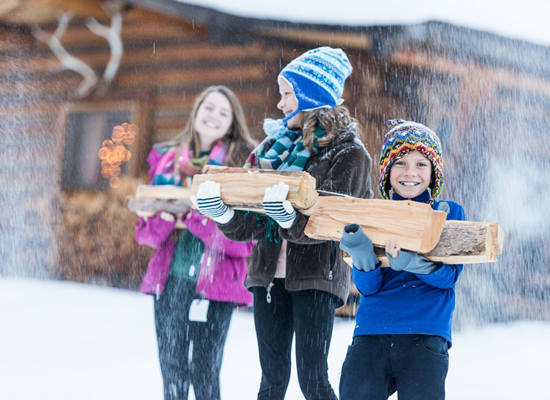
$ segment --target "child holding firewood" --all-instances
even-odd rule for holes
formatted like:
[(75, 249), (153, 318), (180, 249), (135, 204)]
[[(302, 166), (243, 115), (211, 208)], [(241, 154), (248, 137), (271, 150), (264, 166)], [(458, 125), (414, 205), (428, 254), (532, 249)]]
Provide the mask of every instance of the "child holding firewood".
[[(448, 350), (451, 346), (451, 320), (455, 305), (455, 284), (462, 270), (462, 265), (450, 265), (430, 261), (421, 255), (400, 249), (399, 244), (392, 240), (386, 242), (385, 249), (390, 268), (381, 268), (381, 264), (375, 255), (372, 242), (357, 223), (345, 226), (340, 247), (351, 255), (353, 262), (352, 276), (361, 296), (357, 314), (353, 341), (349, 348), (342, 368), (340, 384), (340, 400), (385, 400), (397, 390), (400, 400), (428, 400), (445, 399), (445, 381), (448, 369)], [(400, 120), (392, 120), (387, 123), (391, 129), (385, 136), (380, 159), (380, 175), (379, 191), (384, 198), (396, 201), (415, 201), (430, 204), (433, 209), (447, 212), (447, 220), (465, 220), (464, 212), (460, 205), (451, 201), (436, 201), (443, 184), (443, 176), (440, 140), (433, 131), (421, 124)]]
[[(266, 189), (263, 204), (266, 215), (231, 210), (223, 203), (220, 196), (220, 185), (208, 180), (199, 187), (196, 200), (198, 209), (216, 220), (221, 231), (230, 239), (240, 241), (257, 240), (245, 285), (254, 294), (254, 317), (262, 374), (258, 399), (282, 400), (285, 396), (291, 373), (291, 353), (293, 338), (295, 334), (298, 378), (302, 392), (306, 399), (336, 399), (329, 380), (327, 359), (332, 333), (335, 309), (346, 303), (350, 280), (350, 270), (343, 261), (341, 252), (335, 242), (309, 239), (303, 232), (309, 218), (296, 211), (287, 199), (289, 187), (282, 183)], [(341, 105), (345, 81), (352, 69), (349, 61), (343, 50), (327, 47), (321, 47), (306, 52), (285, 66), (278, 76), (280, 100), (277, 106), (286, 116), (281, 120), (265, 120), (264, 127), (267, 137), (250, 155), (245, 167), (285, 171), (306, 171), (316, 179), (317, 189), (366, 198), (372, 197), (370, 179), (371, 159), (364, 146), (357, 137), (360, 127), (347, 108)]]
[[(253, 243), (237, 243), (225, 238), (213, 222), (198, 212), (192, 210), (180, 216), (162, 212), (148, 218), (140, 217), (136, 230), (137, 242), (157, 249), (150, 261), (140, 291), (155, 296), (154, 311), (160, 363), (164, 387), (164, 400), (188, 399), (189, 386), (193, 385), (195, 398), (205, 400), (220, 399), (220, 383), (219, 378), (224, 346), (229, 328), (233, 308), (238, 305), (249, 306), (252, 302), (252, 295), (243, 287), (247, 269), (246, 257), (251, 255)], [(241, 104), (231, 90), (223, 86), (212, 86), (203, 91), (195, 101), (187, 124), (182, 133), (170, 141), (155, 145), (148, 158), (152, 185), (172, 184), (188, 187), (192, 178), (207, 164), (241, 166), (253, 145), (246, 124)], [(190, 343), (193, 349), (190, 356)]]

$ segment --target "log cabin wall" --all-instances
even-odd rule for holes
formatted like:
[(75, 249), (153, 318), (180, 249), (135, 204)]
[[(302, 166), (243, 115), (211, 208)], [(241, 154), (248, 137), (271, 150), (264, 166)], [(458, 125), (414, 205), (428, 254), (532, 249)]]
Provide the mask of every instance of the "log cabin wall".
[[(2, 190), (12, 215), (3, 215), (3, 224), (12, 231), (3, 230), (1, 256), (6, 262), (2, 267), (4, 274), (27, 274), (136, 288), (152, 252), (136, 244), (133, 231), (138, 217), (125, 211), (123, 205), (125, 196), (133, 194), (137, 185), (147, 181), (147, 155), (154, 143), (173, 137), (184, 127), (194, 99), (205, 87), (215, 84), (225, 84), (235, 91), (243, 105), (252, 132), (259, 138), (262, 118), (276, 112), (275, 82), (278, 50), (264, 49), (259, 41), (251, 41), (241, 45), (222, 44), (211, 41), (208, 27), (135, 8), (124, 13), (122, 32), (124, 51), (121, 64), (113, 83), (104, 93), (93, 93), (82, 99), (75, 97), (75, 89), (82, 83), (82, 75), (64, 69), (47, 45), (34, 39), (30, 29), (4, 26), (1, 33), (0, 84), (2, 163), (0, 178), (4, 184)], [(138, 124), (139, 132), (131, 147), (132, 157), (127, 164), (122, 186), (117, 189), (95, 188), (63, 189), (62, 175), (67, 151), (67, 134), (70, 114), (118, 111), (130, 116), (128, 122)], [(81, 59), (101, 76), (110, 56), (109, 46), (104, 39), (93, 34), (82, 21), (74, 18), (60, 42), (69, 53)], [(86, 148), (83, 158), (96, 161), (99, 148)], [(42, 27), (49, 32), (55, 31), (56, 25)], [(98, 22), (108, 26), (109, 20), (105, 19)]]
[[(435, 129), (442, 137), (447, 178), (443, 196), (462, 202), (473, 220), (484, 220), (490, 211), (477, 204), (487, 204), (484, 191), (472, 190), (473, 196), (463, 190), (465, 171), (473, 170), (467, 185), (480, 188), (487, 180), (485, 169), (490, 162), (506, 160), (505, 146), (500, 145), (503, 125), (492, 122), (512, 113), (521, 120), (538, 121), (537, 128), (549, 123), (544, 104), (550, 104), (549, 75), (527, 64), (518, 65), (508, 56), (507, 39), (482, 49), (463, 39), (464, 33), (445, 24), (430, 23), (408, 29), (371, 27), (342, 33), (341, 27), (302, 27), (271, 23), (251, 31), (224, 31), (205, 23), (136, 7), (124, 10), (122, 30), (124, 49), (121, 65), (111, 86), (79, 100), (74, 94), (83, 77), (63, 68), (48, 46), (34, 38), (30, 29), (16, 25), (0, 25), (0, 123), (1, 203), (10, 211), (0, 217), (2, 223), (0, 255), (4, 260), (2, 274), (33, 275), (137, 288), (152, 251), (135, 243), (133, 231), (137, 217), (123, 209), (124, 196), (133, 194), (137, 185), (147, 180), (145, 159), (153, 143), (171, 138), (183, 128), (196, 95), (210, 84), (225, 84), (235, 91), (244, 106), (250, 129), (260, 140), (262, 118), (279, 116), (276, 77), (281, 67), (306, 50), (323, 44), (344, 48), (355, 68), (343, 94), (347, 105), (363, 127), (363, 139), (373, 159), (372, 182), (376, 192), (378, 177), (378, 160), (387, 118), (415, 119)], [(121, 188), (64, 189), (63, 185), (71, 115), (118, 110), (140, 128), (135, 142), (129, 146), (133, 156), (126, 165)], [(497, 288), (499, 281), (506, 280), (504, 269), (515, 267), (506, 263), (470, 268), (463, 276), (467, 293), (458, 300), (465, 306), (477, 300), (481, 281), (497, 294), (489, 302), (498, 303), (495, 320), (531, 315), (550, 319), (542, 288), (549, 288), (548, 252), (545, 265), (521, 272), (504, 288)], [(74, 18), (62, 39), (63, 46), (101, 75), (110, 57), (109, 44), (86, 28), (83, 19)], [(522, 146), (543, 153), (545, 148), (536, 144), (541, 132), (525, 123), (532, 138)], [(545, 61), (548, 50), (532, 47), (520, 53)], [(535, 248), (540, 239), (521, 239), (511, 251)], [(82, 159), (96, 159), (98, 148), (88, 148)], [(485, 144), (499, 149), (488, 154), (475, 152)], [(538, 293), (533, 300), (520, 293)], [(56, 24), (41, 26), (50, 33)], [(467, 30), (470, 36), (480, 37), (485, 35)], [(109, 24), (109, 19), (96, 17), (102, 24)], [(518, 95), (524, 104), (517, 108)]]

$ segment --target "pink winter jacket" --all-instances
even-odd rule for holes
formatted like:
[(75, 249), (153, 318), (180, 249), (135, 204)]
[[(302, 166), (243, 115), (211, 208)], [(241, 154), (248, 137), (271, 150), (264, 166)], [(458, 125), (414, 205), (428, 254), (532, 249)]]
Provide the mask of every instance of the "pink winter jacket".
[[(215, 223), (196, 211), (192, 210), (182, 215), (182, 220), (191, 233), (203, 241), (205, 245), (205, 250), (202, 257), (196, 289), (198, 294), (208, 299), (218, 301), (233, 302), (243, 305), (252, 305), (252, 294), (245, 289), (244, 282), (247, 272), (246, 258), (250, 255), (254, 246), (254, 242), (234, 242), (226, 238), (218, 229)], [(147, 219), (140, 218), (136, 227), (136, 239), (139, 244), (146, 245), (157, 249), (150, 261), (141, 286), (141, 293), (161, 295), (169, 273), (176, 242), (171, 238), (176, 222), (163, 221), (159, 213)], [(151, 166), (151, 177), (155, 172), (156, 166), (161, 158), (155, 148), (149, 156), (148, 160)]]

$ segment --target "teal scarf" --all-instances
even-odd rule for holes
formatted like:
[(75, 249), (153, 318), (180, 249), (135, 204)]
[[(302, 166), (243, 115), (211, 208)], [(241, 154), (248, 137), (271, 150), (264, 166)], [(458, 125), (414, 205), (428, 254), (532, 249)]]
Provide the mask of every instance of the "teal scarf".
[[(269, 120), (264, 121), (264, 127), (267, 137), (249, 156), (244, 168), (252, 168), (282, 170), (287, 171), (303, 171), (307, 162), (311, 155), (310, 150), (303, 145), (303, 137), (300, 131), (293, 131), (289, 130), (277, 121)], [(326, 132), (319, 126), (317, 126), (313, 142), (313, 151), (318, 152), (318, 139), (326, 136)]]

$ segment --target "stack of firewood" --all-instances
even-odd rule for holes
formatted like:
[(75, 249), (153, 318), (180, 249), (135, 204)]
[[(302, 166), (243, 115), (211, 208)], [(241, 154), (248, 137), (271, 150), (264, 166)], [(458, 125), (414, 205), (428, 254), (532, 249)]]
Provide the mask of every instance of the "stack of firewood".
[(136, 242), (134, 232), (138, 217), (124, 212), (126, 195), (135, 192), (138, 183), (137, 179), (123, 178), (120, 189), (101, 192), (65, 192), (60, 200), (60, 207), (63, 218), (56, 225), (56, 237), (59, 248), (59, 274), (62, 279), (78, 282), (97, 283), (132, 289), (138, 288), (153, 251), (146, 246), (141, 246)]

